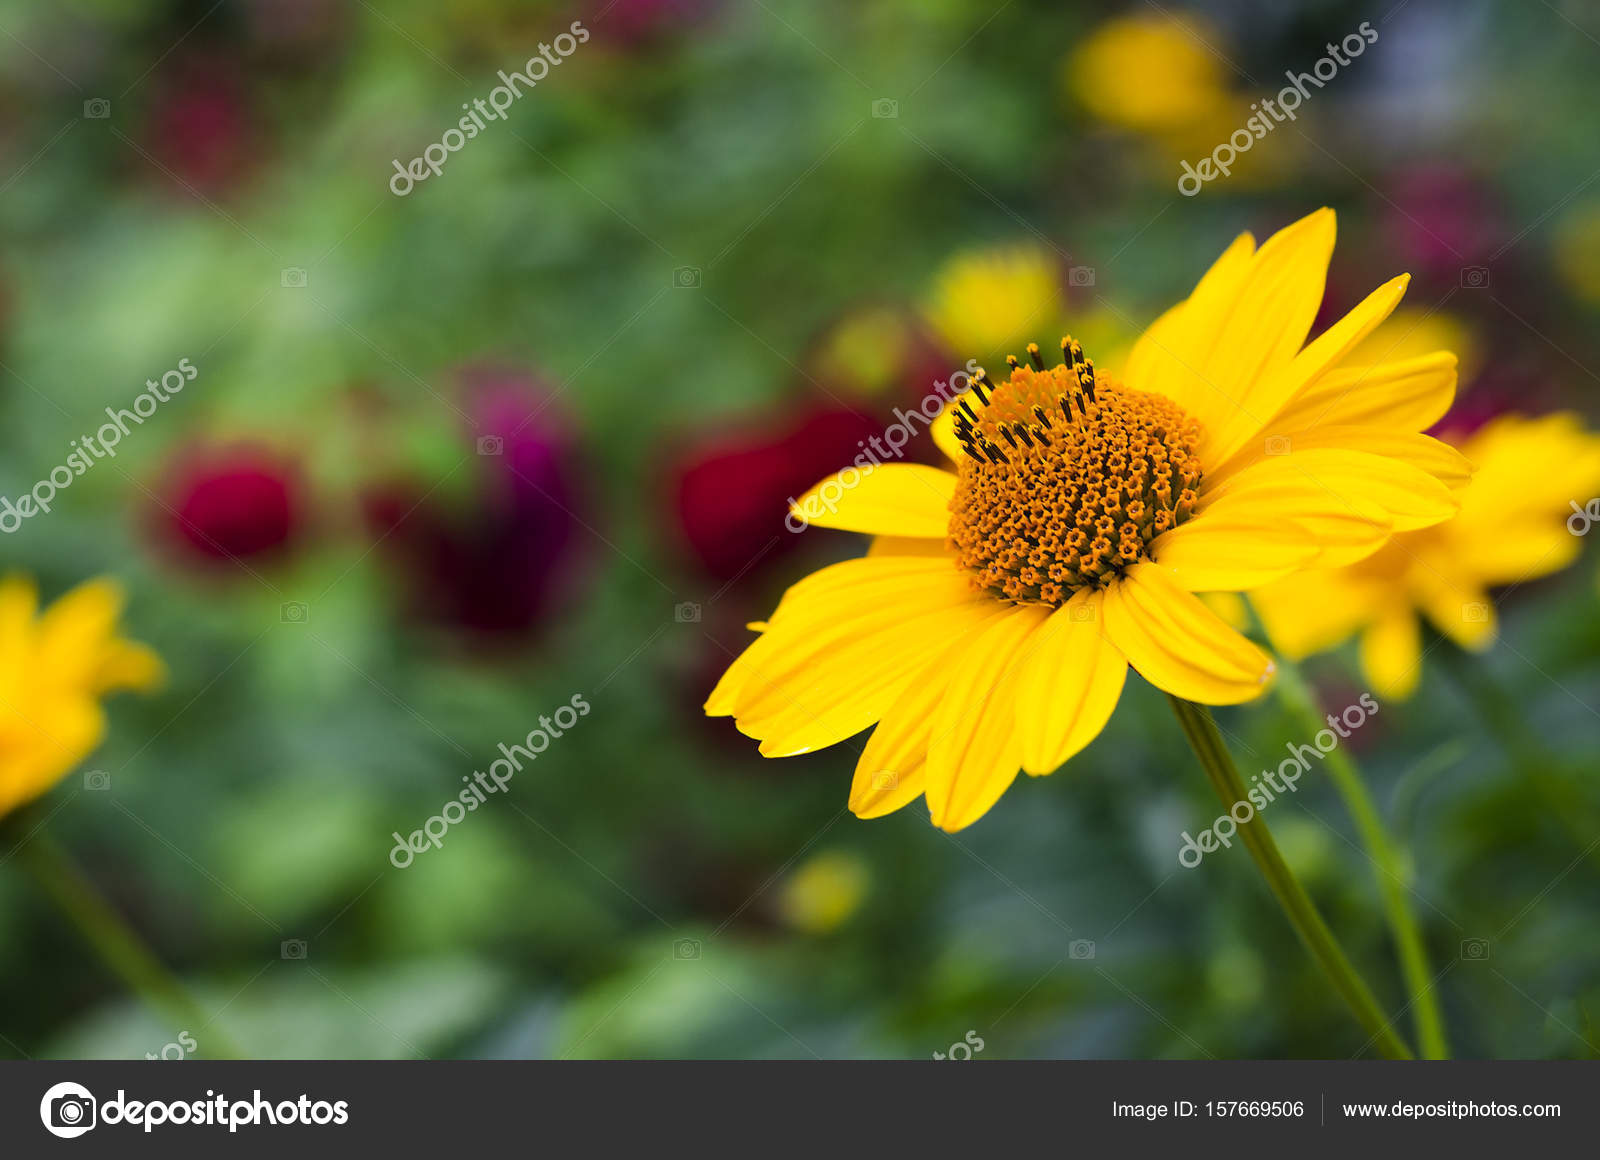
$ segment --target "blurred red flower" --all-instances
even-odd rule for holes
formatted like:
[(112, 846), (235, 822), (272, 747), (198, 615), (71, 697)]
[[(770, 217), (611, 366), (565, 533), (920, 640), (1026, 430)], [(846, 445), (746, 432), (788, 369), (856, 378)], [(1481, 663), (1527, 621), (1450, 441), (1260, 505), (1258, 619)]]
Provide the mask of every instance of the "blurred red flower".
[(731, 435), (722, 434), (688, 449), (669, 472), (678, 525), (685, 545), (709, 577), (726, 582), (782, 557), (800, 538), (784, 526), (790, 500), (799, 496), (825, 476), (849, 464), (860, 451), (860, 444), (883, 430), (881, 425), (868, 415), (842, 407), (814, 407), (769, 426)]
[(238, 184), (254, 166), (261, 147), (242, 74), (222, 55), (193, 55), (161, 70), (153, 80), (153, 92), (146, 129), (146, 149), (161, 166), (201, 193), (223, 193)]
[(304, 488), (298, 461), (274, 449), (252, 443), (195, 443), (180, 451), (172, 460), (157, 487), (153, 516), (158, 543), (179, 562), (194, 566), (214, 568), (288, 554), (305, 531)]

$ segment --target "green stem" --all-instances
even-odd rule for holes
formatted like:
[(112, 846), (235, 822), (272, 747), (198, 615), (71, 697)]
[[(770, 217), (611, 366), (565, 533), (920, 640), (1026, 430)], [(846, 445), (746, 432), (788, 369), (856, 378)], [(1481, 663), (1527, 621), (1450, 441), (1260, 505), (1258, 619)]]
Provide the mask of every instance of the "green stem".
[[(39, 826), (27, 837), (13, 830), (13, 850), (44, 891), (116, 974), (152, 1007), (183, 1027), (207, 1028), (212, 1021), (189, 992), (105, 900), (68, 854)], [(242, 1058), (223, 1035), (214, 1029), (206, 1032), (206, 1055), (212, 1059)]]
[[(1381, 898), (1409, 994), (1421, 1053), (1427, 1059), (1449, 1059), (1449, 1051), (1427, 954), (1409, 896), (1410, 872), (1399, 855), (1355, 763), (1341, 745), (1324, 753), (1324, 764), (1351, 815), (1374, 866)], [(1308, 737), (1325, 728), (1325, 722), (1297, 666), (1280, 658), (1277, 688), (1281, 702), (1300, 719)]]
[[(1414, 1056), (1381, 1011), (1370, 989), (1356, 972), (1302, 886), (1284, 860), (1259, 812), (1238, 827), (1238, 832), (1284, 912), (1309, 952), (1379, 1049), (1389, 1059), (1410, 1059)], [(1169, 694), (1170, 702), (1189, 742), (1225, 809), (1230, 810), (1239, 802), (1248, 800), (1248, 790), (1224, 744), (1208, 709)]]

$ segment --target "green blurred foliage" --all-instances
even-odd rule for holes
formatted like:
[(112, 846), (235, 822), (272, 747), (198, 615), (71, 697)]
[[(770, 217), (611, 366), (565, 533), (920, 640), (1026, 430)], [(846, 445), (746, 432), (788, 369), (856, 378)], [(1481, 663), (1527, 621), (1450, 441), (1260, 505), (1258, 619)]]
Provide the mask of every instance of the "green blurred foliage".
[[(386, 189), (392, 160), (413, 158), (522, 60), (584, 10), (547, 4), (300, 4), (327, 22), (269, 53), (272, 4), (5, 3), (0, 3), (0, 289), (0, 494), (16, 495), (65, 456), (70, 440), (186, 356), (200, 378), (2, 547), (50, 593), (105, 572), (130, 586), (129, 633), (161, 650), (174, 675), (161, 696), (114, 703), (109, 741), (87, 764), (111, 775), (109, 793), (70, 776), (44, 804), (51, 828), (241, 1045), (257, 1056), (930, 1056), (976, 1029), (989, 1057), (1353, 1056), (1366, 1050), (1238, 848), (1181, 870), (1176, 838), (1217, 813), (1161, 697), (1135, 678), (1108, 731), (1058, 776), (1019, 784), (970, 832), (940, 835), (916, 808), (867, 824), (844, 810), (854, 747), (774, 763), (698, 708), (720, 654), (701, 624), (674, 619), (681, 601), (761, 615), (797, 567), (724, 589), (687, 564), (659, 473), (685, 441), (748, 420), (812, 390), (800, 365), (822, 326), (862, 302), (921, 303), (942, 261), (977, 245), (1039, 242), (1098, 271), (1097, 293), (1137, 327), (1178, 297), (1239, 228), (1265, 232), (1324, 202), (1342, 213), (1335, 282), (1392, 272), (1379, 222), (1396, 166), (1462, 160), (1527, 234), (1498, 306), (1458, 299), (1492, 357), (1538, 369), (1559, 402), (1592, 410), (1595, 313), (1552, 270), (1554, 229), (1591, 201), (1594, 49), (1542, 6), (1413, 4), (1384, 31), (1400, 46), (1353, 69), (1300, 126), (1322, 144), (1271, 185), (1176, 196), (1176, 164), (1085, 116), (1060, 83), (1065, 54), (1118, 5), (976, 0), (728, 0), (634, 45), (591, 42), (405, 199)], [(1386, 707), (1357, 753), (1415, 868), (1414, 893), (1457, 1052), (1477, 1056), (1585, 1056), (1600, 1048), (1600, 782), (1600, 631), (1592, 559), (1507, 601), (1503, 647), (1470, 663), (1541, 745), (1509, 749), (1438, 652), (1415, 702)], [(489, 358), (540, 377), (583, 446), (582, 577), (531, 647), (485, 659), (404, 617), (390, 566), (359, 530), (354, 497), (378, 466), (401, 464), (451, 495), (468, 490), (475, 466), (454, 393), (457, 368)], [(288, 564), (223, 583), (175, 568), (150, 547), (151, 489), (174, 449), (197, 434), (263, 437), (305, 455), (317, 498), (315, 545)], [(180, 1032), (122, 991), (12, 863), (0, 863), (0, 1053), (141, 1058)], [(1370, 867), (1327, 780), (1314, 774), (1268, 821), (1388, 1011), (1404, 1005)], [(247, 176), (204, 191), (159, 162), (150, 110), (172, 67), (200, 55), (236, 74), (250, 102)], [(405, 871), (390, 864), (391, 833), (415, 830), (489, 760), (577, 691), (594, 712)], [(1252, 76), (1304, 66), (1356, 21), (1342, 4), (1204, 6)], [(862, 905), (832, 930), (796, 929), (778, 903), (799, 867), (823, 852), (846, 852), (867, 869)], [(1270, 700), (1220, 715), (1245, 773), (1303, 736)], [(373, 391), (395, 417), (378, 460), (351, 416), (353, 390)], [(1343, 652), (1311, 667), (1332, 708), (1360, 690)], [(1527, 777), (1531, 760), (1568, 796), (1554, 802)], [(842, 559), (862, 546), (840, 534), (818, 550)], [(112, 116), (84, 118), (83, 101), (104, 94)], [(673, 284), (679, 266), (702, 271), (698, 289)], [(304, 624), (280, 619), (290, 600), (310, 607)]]

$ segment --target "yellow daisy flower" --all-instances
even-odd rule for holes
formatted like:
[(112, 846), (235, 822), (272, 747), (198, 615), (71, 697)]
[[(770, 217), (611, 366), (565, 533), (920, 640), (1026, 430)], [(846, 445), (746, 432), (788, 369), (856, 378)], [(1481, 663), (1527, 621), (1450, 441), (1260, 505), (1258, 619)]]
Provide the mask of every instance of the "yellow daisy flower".
[(1349, 564), (1378, 550), (1394, 534), (1440, 523), (1459, 508), (1450, 488), (1469, 472), (1458, 452), (1418, 432), (1450, 404), (1455, 360), (1446, 353), (1351, 372), (1343, 358), (1396, 307), (1408, 278), (1393, 278), (1308, 345), (1335, 239), (1334, 214), (1322, 209), (1257, 246), (1247, 233), (1232, 244), (1184, 301), (1163, 314), (1136, 343), (1119, 377), (1098, 371), (1074, 341), (1062, 340), (1062, 365), (1047, 366), (1035, 346), (1002, 383), (981, 374), (933, 432), (955, 470), (902, 463), (845, 470), (796, 501), (796, 514), (813, 524), (876, 535), (868, 556), (827, 567), (794, 585), (712, 693), (705, 711), (728, 716), (772, 758), (835, 745), (876, 724), (860, 756), (848, 804), (861, 817), (877, 817), (925, 796), (934, 824), (954, 832), (978, 820), (1022, 771), (1048, 775), (1098, 736), (1118, 701), (1129, 666), (1173, 697), (1210, 705), (1243, 702), (1262, 694), (1274, 671), (1267, 655), (1211, 612), (1195, 593), (1248, 590), (1310, 567)]
[(1460, 514), (1446, 523), (1398, 536), (1382, 550), (1350, 566), (1307, 573), (1250, 594), (1273, 646), (1294, 660), (1333, 647), (1359, 633), (1361, 665), (1375, 692), (1392, 700), (1412, 694), (1421, 670), (1420, 615), (1462, 648), (1481, 650), (1493, 643), (1497, 621), (1488, 588), (1542, 577), (1574, 563), (1583, 541), (1570, 525), (1600, 491), (1600, 437), (1586, 431), (1576, 414), (1562, 413), (1536, 418), (1508, 415), (1495, 419), (1462, 444), (1461, 451), (1477, 470), (1462, 493)]
[(0, 817), (42, 795), (99, 745), (107, 728), (100, 697), (120, 689), (149, 690), (164, 679), (163, 663), (149, 647), (119, 638), (116, 627), (124, 598), (118, 585), (107, 579), (92, 580), (65, 594), (40, 616), (34, 583), (16, 575), (0, 580)]

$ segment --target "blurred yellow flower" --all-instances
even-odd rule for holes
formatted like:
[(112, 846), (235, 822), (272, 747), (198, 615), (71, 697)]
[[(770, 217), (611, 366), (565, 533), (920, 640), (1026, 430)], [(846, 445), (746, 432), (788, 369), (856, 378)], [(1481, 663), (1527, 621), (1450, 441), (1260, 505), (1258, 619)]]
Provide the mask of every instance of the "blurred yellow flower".
[(817, 373), (825, 383), (842, 385), (864, 398), (887, 395), (894, 391), (912, 361), (918, 336), (913, 330), (914, 322), (894, 307), (880, 305), (863, 308), (844, 317), (823, 335), (815, 360)]
[(1059, 327), (1062, 313), (1061, 270), (1054, 256), (1041, 247), (1023, 245), (964, 252), (948, 260), (935, 275), (932, 294), (926, 306), (927, 319), (949, 350), (984, 360), (1020, 346), (1028, 334), (1051, 332)]
[(835, 930), (855, 914), (867, 894), (870, 878), (866, 863), (857, 855), (842, 851), (830, 851), (815, 856), (802, 865), (787, 882), (780, 896), (779, 905), (783, 918), (793, 927), (812, 934), (824, 934)]
[(1492, 644), (1497, 623), (1488, 587), (1540, 578), (1574, 562), (1583, 540), (1570, 523), (1600, 490), (1600, 437), (1588, 432), (1574, 413), (1562, 413), (1536, 418), (1508, 415), (1492, 421), (1460, 448), (1477, 470), (1460, 494), (1461, 512), (1449, 522), (1399, 535), (1379, 552), (1348, 567), (1302, 574), (1250, 593), (1273, 646), (1294, 660), (1335, 646), (1359, 633), (1362, 669), (1376, 694), (1401, 699), (1415, 690), (1421, 667), (1420, 614), (1445, 636), (1464, 648), (1482, 650)]
[(1124, 129), (1160, 136), (1187, 132), (1199, 124), (1218, 123), (1218, 114), (1225, 111), (1230, 101), (1220, 58), (1206, 47), (1217, 39), (1214, 31), (1192, 20), (1156, 15), (1115, 18), (1101, 25), (1067, 58), (1064, 72), (1070, 90), (1095, 117)]
[(107, 728), (99, 698), (118, 689), (149, 690), (164, 679), (164, 664), (150, 648), (118, 637), (117, 623), (123, 602), (121, 588), (112, 581), (101, 578), (79, 585), (40, 614), (33, 581), (14, 575), (0, 581), (0, 817), (43, 794), (99, 745)]

